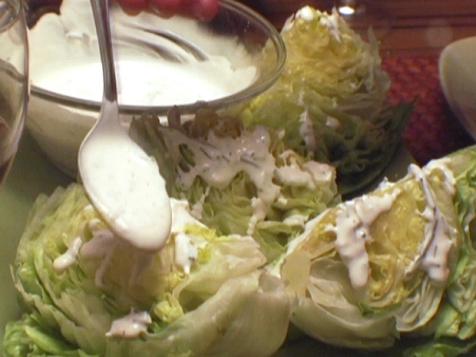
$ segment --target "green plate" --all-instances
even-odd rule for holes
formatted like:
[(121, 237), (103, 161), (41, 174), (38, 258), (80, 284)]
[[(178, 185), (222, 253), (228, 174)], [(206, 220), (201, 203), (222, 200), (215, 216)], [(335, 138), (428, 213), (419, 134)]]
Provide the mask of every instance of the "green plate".
[[(17, 157), (4, 187), (0, 188), (0, 229), (2, 244), (0, 251), (0, 278), (3, 282), (0, 286), (0, 352), (3, 339), (4, 329), (6, 323), (19, 317), (20, 313), (10, 273), (10, 265), (14, 260), (18, 240), (22, 233), (31, 206), (38, 195), (42, 193), (51, 194), (57, 186), (67, 186), (72, 181), (50, 163), (30, 135), (26, 133), (23, 137)], [(292, 330), (290, 334), (290, 341), (275, 355), (281, 357), (293, 356), (308, 357), (334, 357), (355, 354), (351, 351), (343, 351), (326, 346), (304, 337), (297, 332)], [(406, 168), (411, 159), (406, 150), (401, 150), (384, 174), (392, 180), (397, 179), (406, 173)]]

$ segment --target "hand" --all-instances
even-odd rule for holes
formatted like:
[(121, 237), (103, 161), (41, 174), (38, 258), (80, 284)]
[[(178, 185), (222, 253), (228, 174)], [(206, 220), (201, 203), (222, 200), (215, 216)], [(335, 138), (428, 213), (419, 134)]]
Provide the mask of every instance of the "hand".
[(126, 11), (130, 13), (137, 13), (150, 7), (158, 9), (163, 14), (166, 16), (170, 16), (178, 14), (194, 17), (204, 21), (212, 19), (216, 14), (218, 10), (218, 0), (116, 0), (123, 8)]

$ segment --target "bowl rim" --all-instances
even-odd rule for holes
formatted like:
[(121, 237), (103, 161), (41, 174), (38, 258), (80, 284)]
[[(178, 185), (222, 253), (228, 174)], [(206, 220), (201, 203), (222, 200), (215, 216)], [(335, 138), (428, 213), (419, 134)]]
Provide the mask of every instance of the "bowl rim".
[[(264, 81), (256, 82), (245, 88), (237, 92), (227, 96), (209, 101), (198, 101), (193, 103), (162, 106), (144, 105), (119, 105), (121, 113), (128, 114), (142, 113), (147, 112), (165, 115), (174, 107), (178, 108), (180, 112), (184, 114), (193, 113), (204, 107), (213, 108), (218, 108), (238, 104), (251, 99), (263, 92), (274, 84), (281, 74), (285, 66), (287, 54), (284, 42), (279, 32), (269, 21), (252, 9), (245, 5), (233, 0), (220, 0), (220, 7), (227, 9), (246, 17), (251, 20), (260, 27), (264, 32), (268, 34), (276, 51), (276, 66), (275, 70), (265, 77)], [(31, 95), (46, 100), (54, 102), (60, 105), (67, 106), (90, 111), (99, 111), (101, 106), (101, 101), (97, 101), (74, 97), (62, 94), (36, 86), (37, 85), (31, 84)]]

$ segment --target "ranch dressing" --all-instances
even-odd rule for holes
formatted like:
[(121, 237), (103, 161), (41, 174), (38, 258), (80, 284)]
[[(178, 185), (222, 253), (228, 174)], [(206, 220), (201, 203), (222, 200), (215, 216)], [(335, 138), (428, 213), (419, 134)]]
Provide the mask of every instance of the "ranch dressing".
[(102, 107), (102, 118), (85, 139), (81, 145), (78, 162), (83, 183), (90, 199), (95, 207), (109, 224), (116, 235), (138, 249), (145, 251), (155, 251), (164, 246), (169, 235), (171, 221), (170, 202), (165, 185), (165, 181), (160, 174), (157, 162), (151, 157), (134, 141), (130, 138), (128, 132), (117, 122), (119, 118), (117, 105), (105, 101)]
[(379, 215), (391, 209), (393, 203), (400, 193), (399, 189), (381, 196), (371, 196), (365, 195), (350, 202), (343, 204), (337, 215), (335, 228), (336, 236), (335, 246), (342, 260), (347, 267), (351, 283), (354, 288), (361, 288), (365, 287), (368, 281), (370, 267), (368, 255), (366, 249), (366, 243), (372, 239), (370, 232), (370, 225), (377, 219)]
[[(113, 7), (112, 12), (114, 20), (114, 35), (118, 40), (115, 45), (118, 80), (119, 102), (123, 105), (159, 106), (185, 104), (219, 99), (236, 93), (250, 86), (259, 75), (254, 54), (250, 53), (237, 36), (220, 35), (212, 32), (196, 20), (182, 18), (163, 19), (152, 13), (143, 12), (134, 17), (129, 16), (117, 7)], [(102, 71), (99, 57), (98, 46), (92, 11), (87, 0), (63, 0), (60, 14), (45, 14), (30, 31), (30, 40), (31, 52), (35, 54), (31, 59), (31, 81), (34, 86), (64, 95), (99, 102), (102, 96)], [(203, 56), (196, 57), (177, 41), (138, 29), (139, 26), (175, 35), (196, 47)]]
[[(200, 101), (209, 101), (228, 96), (238, 92), (252, 84), (258, 74), (255, 66), (250, 66), (243, 68), (234, 68), (229, 60), (223, 56), (214, 56), (205, 61), (194, 60), (193, 62), (175, 63), (159, 58), (131, 55), (127, 58), (118, 58), (119, 102), (124, 105), (167, 106), (178, 104), (190, 104)], [(33, 84), (38, 87), (75, 98), (80, 98), (93, 101), (99, 101), (102, 94), (102, 75), (101, 64), (92, 58), (88, 58), (84, 63), (65, 62), (63, 66), (53, 66), (49, 69), (41, 71), (33, 77)]]
[(171, 199), (172, 213), (172, 222), (171, 235), (174, 236), (175, 250), (175, 264), (181, 268), (185, 274), (189, 274), (193, 263), (198, 257), (199, 248), (204, 245), (203, 239), (190, 235), (185, 232), (187, 226), (191, 225), (205, 227), (204, 225), (192, 216), (188, 202), (185, 200), (181, 200)]
[(180, 147), (185, 145), (193, 154), (193, 164), (186, 170), (179, 169), (178, 182), (188, 189), (197, 177), (201, 177), (211, 186), (218, 188), (225, 188), (239, 172), (245, 171), (258, 189), (258, 197), (268, 204), (272, 202), (279, 196), (280, 188), (273, 181), (274, 171), (276, 167), (275, 159), (269, 150), (270, 138), (268, 131), (263, 127), (257, 127), (252, 131), (247, 131), (237, 138), (219, 137), (213, 133), (209, 133), (207, 140), (192, 139), (177, 130), (164, 128), (160, 129), (171, 153), (177, 162), (181, 156)]
[(136, 338), (142, 335), (146, 334), (148, 326), (153, 322), (148, 312), (136, 312), (132, 311), (129, 314), (119, 319), (113, 321), (110, 330), (106, 334), (107, 337)]
[(75, 238), (70, 246), (65, 253), (60, 256), (54, 260), (53, 266), (56, 271), (61, 273), (67, 269), (74, 264), (75, 264), (81, 247), (83, 242), (81, 237)]
[(449, 276), (450, 271), (448, 265), (448, 260), (450, 252), (454, 244), (454, 238), (455, 230), (450, 227), (441, 211), (437, 206), (433, 192), (429, 182), (427, 176), (432, 170), (437, 169), (443, 173), (445, 178), (444, 187), (449, 194), (453, 196), (455, 192), (455, 180), (452, 173), (441, 160), (431, 162), (424, 170), (413, 164), (410, 165), (408, 171), (410, 176), (413, 176), (421, 184), (424, 194), (426, 202), (426, 207), (420, 215), (428, 221), (423, 232), (425, 236), (421, 245), (419, 254), (416, 260), (407, 268), (406, 273), (410, 273), (419, 267), (426, 272), (432, 281), (442, 284), (446, 282)]

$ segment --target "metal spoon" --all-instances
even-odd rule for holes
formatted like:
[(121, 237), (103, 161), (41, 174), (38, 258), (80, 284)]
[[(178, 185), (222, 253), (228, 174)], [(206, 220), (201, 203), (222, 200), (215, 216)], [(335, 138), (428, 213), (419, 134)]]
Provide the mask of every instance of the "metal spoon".
[(95, 207), (117, 235), (137, 248), (150, 251), (160, 249), (165, 243), (170, 233), (171, 219), (170, 200), (165, 188), (165, 182), (161, 176), (156, 161), (149, 157), (138, 144), (131, 139), (126, 129), (119, 124), (119, 111), (117, 97), (117, 89), (109, 19), (109, 0), (91, 0), (98, 37), (104, 80), (104, 95), (99, 119), (83, 141), (78, 155), (79, 172), (87, 194)]

